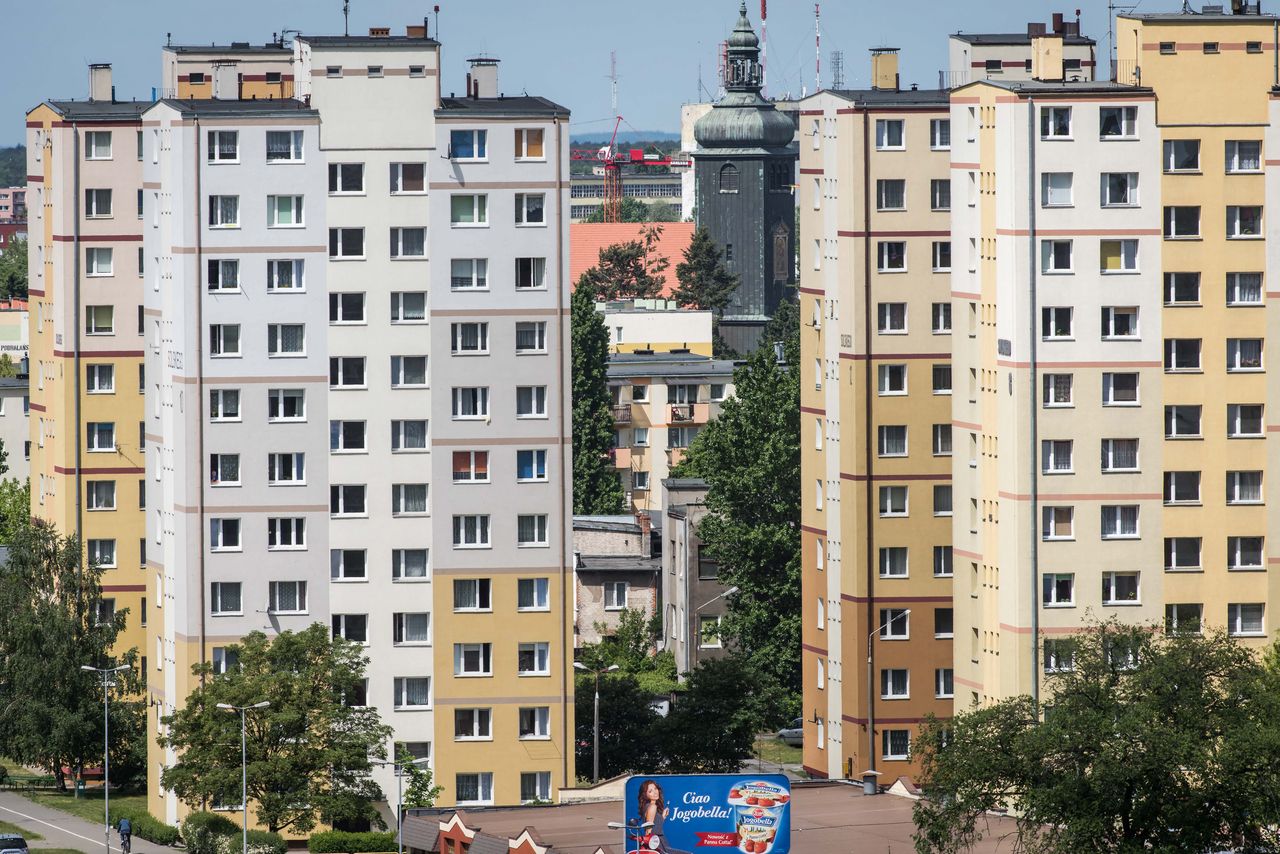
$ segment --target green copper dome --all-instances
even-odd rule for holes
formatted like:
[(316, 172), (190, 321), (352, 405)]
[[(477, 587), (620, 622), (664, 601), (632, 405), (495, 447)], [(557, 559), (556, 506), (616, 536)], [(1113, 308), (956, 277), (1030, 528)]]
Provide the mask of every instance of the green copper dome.
[(727, 94), (710, 112), (695, 123), (694, 136), (702, 148), (725, 149), (781, 148), (790, 144), (794, 138), (795, 126), (791, 120), (778, 112), (772, 104), (761, 97), (762, 71), (759, 62), (759, 41), (747, 16), (746, 3), (740, 5), (739, 19), (729, 39), (724, 83)]

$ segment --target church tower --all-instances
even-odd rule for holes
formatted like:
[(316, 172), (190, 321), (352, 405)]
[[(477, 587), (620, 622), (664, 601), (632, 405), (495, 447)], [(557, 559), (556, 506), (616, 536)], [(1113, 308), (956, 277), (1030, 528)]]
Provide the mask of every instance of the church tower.
[(795, 285), (796, 216), (793, 189), (797, 154), (794, 122), (760, 95), (763, 84), (759, 41), (748, 19), (745, 0), (727, 45), (724, 82), (726, 94), (693, 128), (700, 149), (694, 152), (696, 220), (725, 251), (727, 267), (740, 277), (740, 285), (724, 315), (720, 331), (729, 346), (742, 353), (755, 348), (764, 325), (785, 295), (787, 285)]

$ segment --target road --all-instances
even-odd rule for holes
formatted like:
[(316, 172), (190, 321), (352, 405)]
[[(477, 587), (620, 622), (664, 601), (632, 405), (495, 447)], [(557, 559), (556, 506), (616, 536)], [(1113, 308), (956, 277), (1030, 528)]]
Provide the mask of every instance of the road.
[[(14, 792), (0, 790), (0, 819), (40, 834), (45, 839), (30, 842), (31, 848), (67, 848), (91, 854), (106, 853), (103, 824), (95, 824), (63, 812), (38, 804)], [(132, 847), (133, 854), (159, 854), (173, 850), (140, 839), (134, 836)], [(119, 854), (119, 836), (112, 832), (110, 852)]]

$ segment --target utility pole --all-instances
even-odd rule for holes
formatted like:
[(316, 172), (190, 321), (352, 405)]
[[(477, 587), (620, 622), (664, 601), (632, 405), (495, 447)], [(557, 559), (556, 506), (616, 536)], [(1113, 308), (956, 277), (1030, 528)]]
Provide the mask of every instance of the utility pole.
[(109, 813), (109, 688), (116, 684), (110, 679), (115, 673), (128, 669), (129, 665), (121, 665), (114, 668), (98, 668), (87, 665), (82, 665), (80, 670), (97, 674), (102, 682), (104, 714), (104, 746), (103, 761), (104, 781), (103, 785), (104, 793), (104, 840), (106, 848), (106, 854), (111, 854), (110, 837), (111, 827)]

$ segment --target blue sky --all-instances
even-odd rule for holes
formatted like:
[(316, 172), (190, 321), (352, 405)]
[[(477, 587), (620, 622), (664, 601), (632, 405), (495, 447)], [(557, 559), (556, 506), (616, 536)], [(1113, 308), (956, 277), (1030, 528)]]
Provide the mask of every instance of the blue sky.
[[(573, 111), (574, 133), (598, 132), (610, 125), (609, 51), (618, 52), (619, 111), (634, 129), (678, 130), (680, 104), (698, 99), (699, 63), (704, 86), (715, 91), (716, 44), (726, 37), (736, 18), (737, 0), (443, 0), (439, 20), (444, 50), (443, 91), (462, 90), (466, 57), (483, 50), (502, 58), (501, 86), (508, 94), (525, 90), (563, 103)], [(87, 93), (87, 62), (113, 62), (118, 96), (147, 98), (160, 79), (160, 47), (171, 32), (175, 43), (225, 43), (232, 40), (268, 41), (272, 33), (287, 28), (315, 34), (341, 33), (341, 0), (2, 0), (7, 59), (0, 83), (0, 145), (21, 142), (23, 114), (45, 98), (84, 97)], [(1042, 0), (918, 0), (914, 3), (825, 0), (822, 4), (822, 58), (824, 82), (830, 84), (830, 51), (844, 51), (847, 86), (866, 85), (869, 47), (886, 45), (902, 48), (902, 83), (936, 87), (938, 70), (946, 65), (946, 35), (956, 31), (1020, 31), (1029, 20), (1047, 21), (1055, 8), (1073, 17), (1076, 7)], [(769, 92), (799, 94), (802, 83), (813, 91), (815, 58), (813, 0), (769, 0)], [(351, 0), (351, 32), (364, 34), (370, 26), (392, 26), (395, 33), (429, 13), (434, 3), (411, 0)], [(1082, 30), (1097, 39), (1105, 59), (1106, 5), (1093, 0), (1083, 9)], [(751, 19), (759, 26), (760, 0), (747, 0)], [(1178, 7), (1173, 0), (1143, 11)]]

